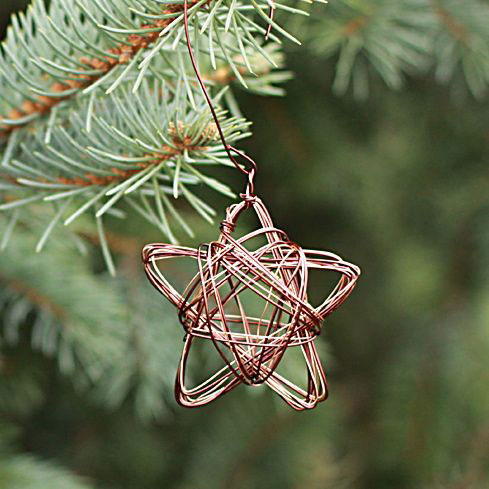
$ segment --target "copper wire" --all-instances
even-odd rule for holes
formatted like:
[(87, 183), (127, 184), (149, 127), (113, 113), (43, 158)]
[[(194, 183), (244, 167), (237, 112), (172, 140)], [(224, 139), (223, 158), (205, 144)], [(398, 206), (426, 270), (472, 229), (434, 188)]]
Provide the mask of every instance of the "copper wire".
[[(248, 176), (248, 183), (245, 195), (254, 195), (254, 178), (257, 170), (257, 166), (254, 160), (237, 149), (227, 143), (211, 98), (199, 70), (190, 39), (188, 16), (188, 0), (184, 0), (184, 29), (186, 38), (186, 42), (190, 60), (199, 85), (207, 102), (218, 131), (219, 136), (226, 152), (230, 160), (236, 167), (241, 172)], [(249, 169), (242, 167), (238, 162), (233, 155), (233, 153), (247, 161), (250, 165)]]
[[(143, 260), (147, 276), (155, 288), (179, 309), (179, 319), (186, 332), (184, 347), (177, 373), (175, 388), (176, 399), (182, 406), (195, 407), (209, 403), (243, 383), (249, 385), (266, 384), (295, 410), (311, 409), (328, 396), (326, 377), (313, 341), (319, 333), (323, 320), (343, 303), (352, 291), (360, 274), (359, 268), (330, 252), (305, 250), (290, 240), (283, 231), (275, 227), (268, 211), (263, 203), (254, 193), (254, 181), (257, 165), (251, 158), (227, 144), (215, 110), (198, 68), (190, 41), (188, 18), (188, 0), (184, 0), (184, 27), (189, 55), (199, 84), (207, 101), (221, 140), (230, 160), (248, 179), (245, 193), (241, 194), (242, 201), (230, 206), (222, 223), (219, 239), (195, 249), (171, 244), (149, 244), (143, 250)], [(225, 365), (194, 387), (186, 387), (187, 364), (195, 338), (211, 341)], [(157, 263), (168, 259), (185, 257), (195, 259), (199, 270), (181, 295), (161, 273)], [(326, 299), (317, 308), (309, 304), (307, 293), (309, 271), (314, 269), (335, 271), (341, 275), (338, 282)], [(298, 347), (305, 362), (307, 381), (305, 386), (300, 386), (276, 371), (289, 347)], [(246, 209), (254, 209), (261, 227), (237, 239), (232, 236), (239, 216)], [(261, 314), (249, 315), (247, 309), (262, 304)], [(241, 166), (233, 155), (243, 158), (248, 162), (249, 168)]]
[[(326, 379), (313, 341), (320, 331), (321, 324), (326, 317), (344, 302), (355, 286), (360, 270), (333, 253), (322, 251), (305, 250), (290, 240), (284, 232), (274, 226), (268, 211), (260, 199), (255, 195), (229, 207), (217, 241), (202, 245), (197, 249), (167, 244), (152, 244), (145, 247), (142, 254), (146, 272), (152, 284), (179, 309), (179, 317), (187, 335), (177, 377), (176, 394), (178, 402), (185, 406), (194, 407), (208, 403), (242, 383), (250, 385), (266, 384), (296, 410), (311, 408), (327, 396)], [(195, 337), (212, 341), (226, 366), (195, 387), (189, 388), (185, 384), (187, 360)], [(197, 260), (198, 271), (182, 294), (178, 293), (163, 275), (157, 263), (165, 259), (188, 257)], [(315, 308), (309, 304), (307, 294), (308, 275), (311, 269), (336, 271), (342, 276), (324, 302)], [(275, 372), (288, 347), (300, 347), (304, 358), (308, 377), (307, 387), (301, 387)], [(239, 214), (249, 207), (257, 213), (261, 228), (237, 239), (232, 236)], [(253, 292), (256, 301), (263, 303), (263, 313), (258, 316), (249, 316), (246, 311), (247, 304), (239, 297), (249, 291)], [(252, 243), (260, 239), (266, 243), (253, 250)]]

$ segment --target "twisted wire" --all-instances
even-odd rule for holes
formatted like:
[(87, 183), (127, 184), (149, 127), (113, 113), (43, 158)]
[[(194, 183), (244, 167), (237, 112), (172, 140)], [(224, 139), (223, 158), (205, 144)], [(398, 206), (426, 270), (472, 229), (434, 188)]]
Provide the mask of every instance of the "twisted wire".
[[(227, 208), (225, 219), (221, 222), (219, 239), (195, 249), (169, 244), (149, 244), (143, 250), (143, 260), (146, 273), (153, 286), (178, 308), (180, 321), (186, 333), (183, 350), (177, 373), (175, 388), (176, 400), (185, 407), (197, 407), (213, 401), (241, 384), (254, 385), (266, 384), (295, 410), (311, 409), (328, 396), (327, 381), (314, 343), (324, 319), (343, 303), (352, 291), (360, 274), (359, 268), (343, 260), (335, 254), (323, 251), (305, 250), (290, 240), (283, 231), (275, 227), (268, 211), (262, 202), (254, 193), (254, 180), (258, 166), (252, 159), (227, 143), (209, 94), (199, 71), (190, 40), (188, 18), (188, 0), (184, 0), (184, 28), (189, 56), (199, 84), (207, 102), (225, 150), (230, 160), (249, 179), (241, 201)], [(224, 365), (205, 380), (190, 388), (186, 385), (186, 370), (193, 343), (198, 338), (212, 342)], [(157, 263), (168, 259), (184, 257), (196, 259), (198, 270), (182, 294), (178, 293), (161, 272)], [(309, 304), (306, 294), (310, 269), (334, 271), (340, 273), (340, 279), (323, 303), (316, 307)], [(287, 350), (292, 347), (300, 347), (307, 373), (307, 385), (302, 387), (278, 373), (277, 369)], [(239, 216), (246, 209), (254, 209), (261, 227), (237, 239), (232, 236)], [(248, 315), (247, 308), (262, 303), (262, 314)], [(246, 159), (250, 168), (240, 165), (234, 155)], [(264, 244), (253, 247), (253, 242), (261, 239)], [(272, 18), (275, 7), (272, 2), (270, 12)], [(252, 293), (251, 305), (245, 298)]]
[[(305, 250), (290, 240), (283, 231), (274, 227), (270, 214), (260, 199), (253, 195), (244, 200), (229, 207), (222, 222), (219, 239), (195, 249), (168, 244), (150, 244), (143, 249), (143, 259), (147, 275), (152, 284), (179, 309), (179, 318), (186, 332), (185, 346), (179, 366), (175, 390), (178, 402), (184, 406), (193, 407), (205, 404), (228, 392), (241, 383), (252, 385), (266, 384), (296, 410), (312, 408), (327, 396), (327, 382), (313, 341), (319, 333), (322, 321), (346, 300), (355, 285), (360, 272), (357, 267), (328, 252)], [(189, 388), (185, 384), (187, 362), (195, 337), (211, 341), (225, 366), (195, 387)], [(182, 294), (178, 293), (163, 275), (157, 264), (164, 259), (188, 257), (196, 260), (198, 271)], [(316, 307), (309, 304), (307, 294), (308, 273), (312, 269), (336, 271), (341, 275), (336, 285), (323, 303)], [(277, 373), (276, 369), (289, 347), (300, 347), (304, 359), (308, 378), (306, 389)], [(253, 209), (258, 217), (261, 227), (237, 239), (232, 236), (238, 218), (245, 209)], [(253, 292), (252, 306), (259, 303), (263, 306), (261, 315), (248, 315), (247, 308), (251, 305), (240, 296)], [(264, 243), (253, 250), (251, 244), (260, 238)]]

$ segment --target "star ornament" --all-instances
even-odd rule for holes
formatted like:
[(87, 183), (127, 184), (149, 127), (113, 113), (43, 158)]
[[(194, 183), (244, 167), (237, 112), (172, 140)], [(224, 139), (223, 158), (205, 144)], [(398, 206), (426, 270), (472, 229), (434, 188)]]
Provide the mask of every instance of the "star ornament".
[[(278, 394), (288, 405), (297, 410), (311, 409), (327, 397), (327, 381), (314, 343), (324, 319), (343, 303), (352, 291), (360, 274), (360, 269), (330, 252), (306, 250), (290, 240), (283, 231), (274, 227), (270, 214), (259, 197), (247, 195), (243, 201), (228, 208), (226, 218), (222, 223), (219, 239), (195, 249), (168, 244), (149, 244), (143, 249), (143, 260), (147, 276), (156, 289), (178, 308), (180, 321), (186, 332), (183, 351), (177, 373), (175, 392), (177, 403), (187, 407), (196, 407), (209, 403), (243, 383), (252, 386), (265, 384)], [(186, 370), (193, 343), (198, 338), (211, 342), (222, 360), (223, 366), (207, 376), (205, 380), (192, 387), (186, 385)], [(197, 261), (198, 271), (181, 295), (164, 276), (158, 265), (165, 260), (184, 257), (191, 258)], [(338, 282), (323, 303), (316, 307), (309, 304), (307, 294), (308, 278), (310, 270), (329, 270), (341, 274)], [(303, 385), (298, 385), (277, 370), (288, 348), (300, 351), (305, 367), (306, 379)], [(236, 222), (241, 212), (249, 207), (256, 212), (261, 227), (237, 239), (232, 236)]]

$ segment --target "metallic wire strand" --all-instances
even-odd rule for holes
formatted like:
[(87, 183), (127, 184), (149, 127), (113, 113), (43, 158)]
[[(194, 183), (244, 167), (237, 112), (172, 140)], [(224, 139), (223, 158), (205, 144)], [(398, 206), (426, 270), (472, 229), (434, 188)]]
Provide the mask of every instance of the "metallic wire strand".
[[(219, 239), (195, 249), (169, 244), (149, 244), (143, 250), (143, 260), (146, 273), (153, 286), (178, 308), (180, 321), (186, 332), (184, 347), (177, 373), (175, 393), (178, 402), (185, 407), (198, 407), (213, 401), (242, 383), (249, 385), (266, 384), (295, 410), (311, 409), (328, 396), (326, 377), (313, 341), (319, 333), (323, 320), (343, 303), (352, 291), (360, 274), (358, 267), (343, 260), (335, 254), (323, 251), (305, 250), (290, 240), (283, 231), (274, 227), (270, 214), (260, 199), (254, 195), (254, 180), (258, 166), (252, 159), (227, 143), (211, 99), (199, 71), (190, 40), (188, 17), (188, 0), (184, 0), (184, 26), (189, 56), (199, 84), (207, 101), (225, 150), (233, 164), (248, 177), (246, 191), (241, 195), (242, 201), (229, 207), (221, 224)], [(193, 343), (197, 338), (211, 341), (222, 360), (224, 366), (194, 387), (186, 387), (186, 369)], [(161, 272), (157, 263), (168, 259), (185, 257), (196, 259), (198, 271), (182, 294), (178, 293)], [(308, 274), (311, 269), (334, 271), (340, 273), (340, 278), (328, 297), (317, 308), (309, 304), (307, 294)], [(306, 386), (301, 387), (276, 371), (289, 347), (299, 347), (305, 363), (307, 375)], [(245, 209), (253, 209), (262, 227), (238, 239), (232, 236), (239, 216)], [(255, 295), (252, 303), (263, 303), (263, 309), (260, 317), (248, 315), (246, 311), (250, 304), (243, 298), (251, 292)], [(248, 161), (249, 168), (239, 165), (234, 154)], [(265, 243), (252, 251), (252, 242), (261, 239)]]
[[(327, 396), (327, 382), (313, 340), (318, 336), (322, 321), (345, 301), (353, 289), (360, 274), (359, 268), (343, 260), (335, 254), (323, 251), (304, 250), (289, 239), (284, 232), (274, 227), (269, 212), (259, 198), (249, 196), (244, 200), (229, 207), (222, 223), (219, 239), (195, 249), (169, 244), (150, 244), (143, 249), (143, 260), (147, 276), (156, 289), (179, 309), (179, 318), (186, 332), (185, 344), (178, 371), (175, 390), (178, 403), (188, 407), (202, 406), (228, 392), (241, 383), (252, 385), (266, 384), (296, 410), (310, 409)], [(194, 388), (186, 387), (186, 368), (192, 345), (196, 338), (211, 340), (225, 366)], [(185, 257), (196, 259), (199, 270), (182, 294), (178, 293), (161, 272), (158, 263), (168, 259)], [(311, 269), (335, 271), (341, 274), (338, 282), (324, 302), (315, 308), (309, 304), (307, 294), (308, 275)], [(304, 359), (308, 380), (305, 388), (280, 375), (276, 370), (289, 347), (299, 347)], [(249, 207), (256, 212), (261, 228), (237, 239), (231, 236), (241, 212)], [(255, 294), (254, 302), (264, 304), (261, 316), (249, 316), (246, 311), (248, 304), (240, 297), (251, 291)], [(260, 239), (266, 243), (251, 251), (251, 242)]]

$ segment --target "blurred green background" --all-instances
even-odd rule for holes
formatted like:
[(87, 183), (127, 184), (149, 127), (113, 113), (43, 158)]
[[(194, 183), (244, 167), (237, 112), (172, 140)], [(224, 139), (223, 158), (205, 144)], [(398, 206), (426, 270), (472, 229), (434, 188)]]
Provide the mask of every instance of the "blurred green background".
[[(480, 489), (489, 488), (489, 116), (487, 101), (455, 97), (429, 77), (410, 79), (402, 91), (392, 92), (380, 82), (374, 82), (367, 100), (359, 102), (350, 95), (332, 96), (331, 87), (335, 60), (325, 60), (304, 48), (289, 51), (286, 64), (297, 76), (288, 84), (286, 98), (263, 98), (240, 93), (241, 109), (253, 123), (254, 136), (244, 145), (259, 163), (257, 190), (269, 206), (276, 223), (304, 247), (329, 249), (361, 266), (363, 274), (358, 287), (339, 312), (330, 319), (320, 340), (331, 353), (326, 365), (330, 387), (330, 399), (312, 412), (295, 413), (268, 395), (257, 396), (243, 388), (200, 410), (185, 410), (173, 405), (163, 420), (145, 425), (136, 419), (129, 402), (114, 410), (105, 409), (76, 389), (58, 372), (54, 362), (21, 346), (15, 347), (16, 358), (25, 358), (25, 370), (37, 370), (44, 393), (28, 416), (12, 415), (18, 429), (16, 449), (57, 462), (94, 482), (94, 487), (144, 489), (251, 489), (255, 488), (362, 489)], [(1, 21), (22, 2), (1, 0)], [(212, 237), (216, 230), (205, 228), (200, 237)], [(239, 176), (234, 176), (234, 188), (240, 188)], [(315, 290), (321, 295), (319, 276)]]

